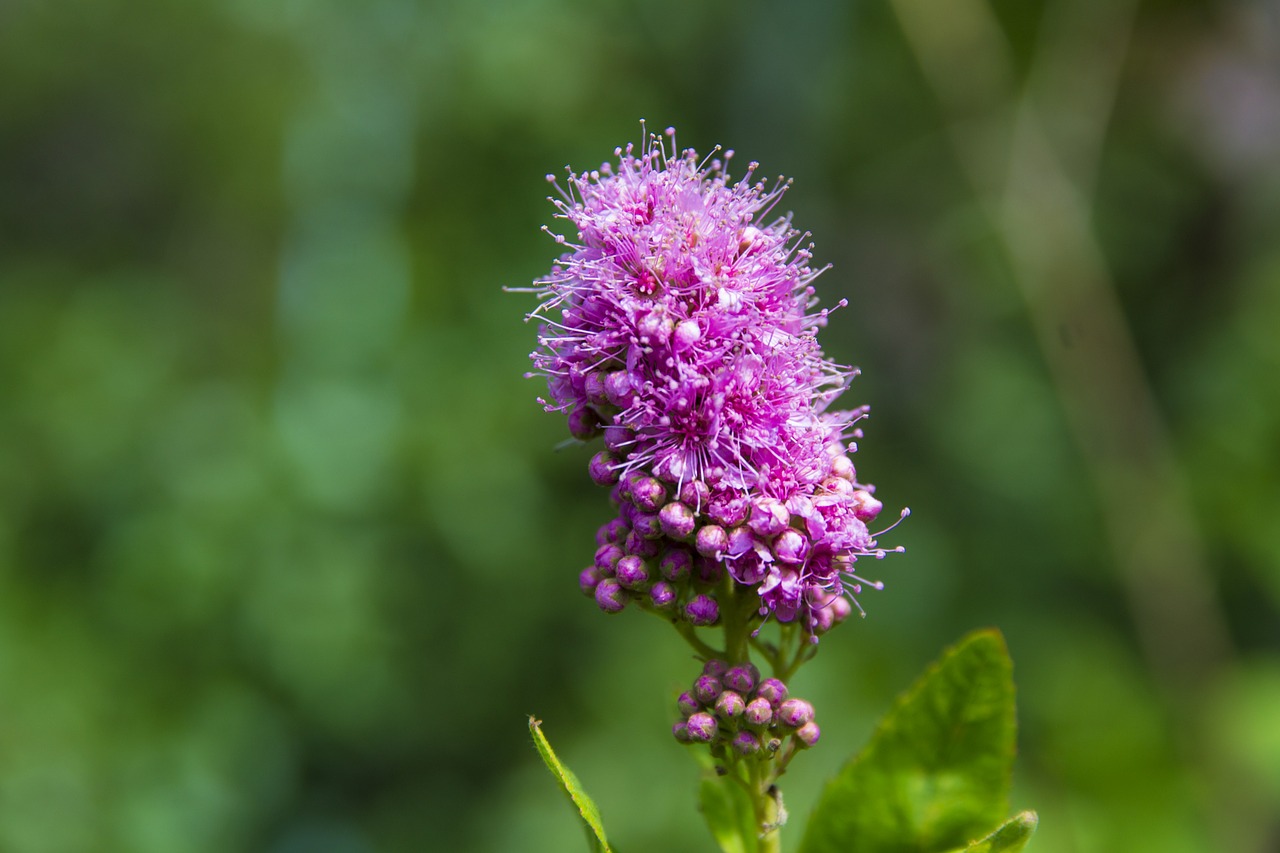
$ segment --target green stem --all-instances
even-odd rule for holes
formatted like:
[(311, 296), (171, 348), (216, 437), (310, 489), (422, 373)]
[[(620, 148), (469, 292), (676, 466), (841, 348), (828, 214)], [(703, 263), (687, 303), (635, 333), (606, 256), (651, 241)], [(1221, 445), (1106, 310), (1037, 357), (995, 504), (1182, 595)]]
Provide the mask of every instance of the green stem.
[(693, 626), (687, 623), (676, 621), (674, 625), (683, 638), (702, 656), (707, 659), (724, 657), (725, 653), (710, 646), (698, 637)]

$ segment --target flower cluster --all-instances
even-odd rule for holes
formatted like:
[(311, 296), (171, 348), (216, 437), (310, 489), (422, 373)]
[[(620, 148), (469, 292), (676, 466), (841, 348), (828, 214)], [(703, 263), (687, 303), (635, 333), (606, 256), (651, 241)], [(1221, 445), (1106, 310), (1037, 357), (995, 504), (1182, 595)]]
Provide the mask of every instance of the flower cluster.
[(673, 725), (673, 734), (679, 742), (711, 744), (712, 756), (723, 757), (728, 749), (740, 756), (773, 757), (781, 750), (787, 737), (794, 738), (792, 749), (812, 747), (820, 737), (812, 705), (803, 699), (788, 698), (786, 685), (775, 677), (761, 680), (759, 670), (751, 664), (731, 666), (723, 660), (710, 659), (690, 690), (680, 695), (677, 704), (682, 718)]
[(581, 573), (580, 583), (605, 611), (616, 612), (633, 600), (700, 626), (718, 620), (716, 586), (726, 576), (758, 595), (758, 615), (801, 624), (814, 636), (844, 616), (865, 586), (882, 587), (855, 574), (858, 557), (885, 555), (867, 526), (882, 509), (872, 487), (859, 482), (850, 456), (865, 409), (829, 410), (856, 372), (825, 359), (815, 337), (828, 312), (816, 311), (810, 249), (787, 217), (767, 218), (788, 184), (756, 181), (754, 163), (732, 184), (726, 171), (733, 152), (702, 160), (691, 149), (678, 153), (672, 130), (665, 140), (653, 136), (645, 150), (616, 149), (617, 164), (570, 176), (555, 204), (576, 235), (555, 237), (566, 248), (550, 274), (535, 283), (542, 304), (529, 316), (541, 321), (534, 373), (548, 379), (547, 410), (566, 413), (571, 434), (584, 441), (602, 434), (605, 448), (588, 463), (592, 480), (610, 487), (619, 515), (601, 529), (595, 563)]

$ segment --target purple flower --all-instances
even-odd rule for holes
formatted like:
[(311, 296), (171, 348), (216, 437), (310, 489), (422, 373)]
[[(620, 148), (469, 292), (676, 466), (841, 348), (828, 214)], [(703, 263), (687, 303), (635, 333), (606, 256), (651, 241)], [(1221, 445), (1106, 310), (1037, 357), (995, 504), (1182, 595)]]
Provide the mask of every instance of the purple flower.
[[(694, 576), (704, 582), (728, 572), (735, 583), (756, 590), (762, 615), (801, 621), (811, 633), (834, 622), (834, 613), (814, 616), (815, 602), (880, 586), (855, 575), (852, 564), (861, 556), (883, 556), (867, 526), (882, 508), (871, 487), (858, 482), (849, 454), (866, 407), (840, 412), (830, 408), (857, 372), (825, 359), (816, 337), (829, 312), (815, 310), (814, 280), (823, 270), (810, 267), (811, 249), (786, 217), (771, 216), (788, 183), (758, 181), (754, 162), (738, 180), (730, 180), (731, 150), (705, 158), (676, 146), (673, 129), (642, 146), (615, 150), (618, 162), (552, 182), (561, 195), (554, 202), (568, 229), (555, 239), (565, 249), (549, 274), (535, 283), (542, 304), (529, 316), (540, 323), (534, 368), (549, 384), (545, 408), (567, 415), (571, 434), (583, 440), (602, 431), (606, 450), (593, 457), (588, 470), (594, 482), (613, 487), (623, 524), (633, 528), (624, 541), (611, 529), (600, 544), (624, 544), (628, 554), (650, 557), (689, 538), (705, 562)], [(715, 592), (697, 596), (685, 606), (686, 617), (697, 626), (716, 622)], [(622, 586), (638, 586), (621, 572)], [(658, 547), (643, 546), (641, 539), (658, 540)]]

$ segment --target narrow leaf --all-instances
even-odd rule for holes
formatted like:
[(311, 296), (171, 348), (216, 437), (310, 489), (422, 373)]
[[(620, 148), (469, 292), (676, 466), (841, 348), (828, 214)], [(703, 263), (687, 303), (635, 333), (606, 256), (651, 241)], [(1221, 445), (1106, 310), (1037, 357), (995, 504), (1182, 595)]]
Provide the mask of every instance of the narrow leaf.
[(882, 721), (863, 752), (846, 764), (826, 786), (802, 838), (801, 853), (926, 853), (959, 849), (1000, 821), (1006, 812), (1014, 748), (1015, 723), (1011, 664), (1002, 637), (994, 630), (973, 633), (945, 653), (899, 701)]
[(541, 729), (541, 721), (529, 716), (529, 728), (536, 747), (545, 764), (556, 778), (562, 791), (566, 793), (576, 809), (587, 834), (588, 842), (593, 853), (612, 853), (606, 838), (598, 808), (582, 787), (576, 776), (558, 759)]
[(703, 777), (700, 787), (700, 804), (705, 819), (712, 834), (723, 853), (757, 853), (759, 847), (754, 814), (749, 794), (729, 778), (709, 774)]
[(1035, 812), (1024, 811), (1009, 820), (988, 836), (965, 847), (963, 853), (1019, 853), (1024, 847), (1037, 827), (1038, 818)]

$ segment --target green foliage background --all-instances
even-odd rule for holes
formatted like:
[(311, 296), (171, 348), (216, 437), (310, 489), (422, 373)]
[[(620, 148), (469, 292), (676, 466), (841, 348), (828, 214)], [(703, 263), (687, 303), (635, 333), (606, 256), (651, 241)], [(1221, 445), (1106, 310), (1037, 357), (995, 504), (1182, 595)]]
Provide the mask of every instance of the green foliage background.
[(12, 851), (559, 851), (579, 849), (582, 834), (527, 739), (532, 712), (600, 805), (612, 840), (626, 850), (705, 851), (694, 764), (668, 735), (675, 695), (695, 669), (673, 632), (634, 613), (607, 619), (575, 590), (607, 501), (585, 478), (586, 450), (551, 451), (566, 433), (532, 401), (538, 386), (521, 378), (535, 332), (520, 322), (532, 299), (504, 293), (550, 267), (545, 172), (595, 166), (649, 121), (703, 151), (720, 142), (797, 181), (785, 202), (834, 268), (818, 281), (825, 305), (849, 297), (823, 336), (832, 357), (864, 367), (848, 398), (874, 406), (857, 464), (888, 505), (915, 513), (889, 540), (909, 553), (872, 567), (888, 589), (865, 597), (869, 618), (833, 633), (794, 688), (817, 705), (825, 743), (787, 773), (792, 846), (821, 786), (927, 661), (972, 626), (1000, 625), (1017, 665), (1021, 734), (1012, 805), (1040, 811), (1035, 852), (1272, 850), (1280, 837), (1280, 476), (1280, 19), (1273, 5), (1243, 0), (983, 0), (760, 3), (586, 0), (372, 0), (365, 2), (7, 0), (0, 10), (0, 846)]

